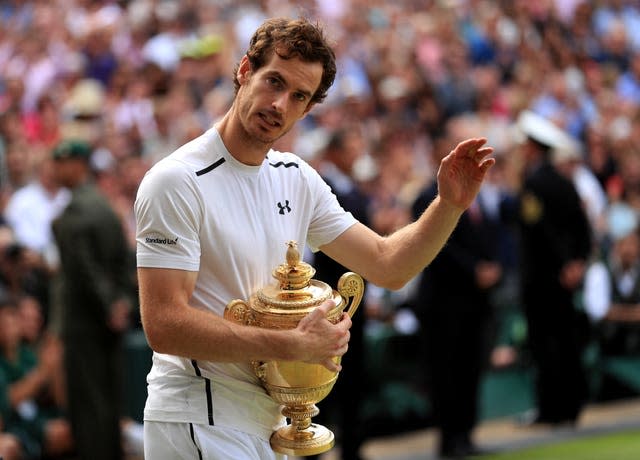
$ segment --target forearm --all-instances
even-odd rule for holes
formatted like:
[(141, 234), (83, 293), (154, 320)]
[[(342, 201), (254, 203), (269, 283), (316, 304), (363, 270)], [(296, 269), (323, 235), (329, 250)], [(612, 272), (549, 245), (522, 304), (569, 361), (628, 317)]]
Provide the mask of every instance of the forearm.
[(417, 220), (384, 238), (362, 224), (355, 225), (330, 243), (320, 248), (326, 254), (346, 267), (378, 286), (394, 290), (399, 289), (424, 269), (435, 257), (445, 244), (457, 224), (463, 209), (450, 205), (437, 196)]
[(254, 359), (267, 360), (289, 360), (295, 356), (295, 348), (291, 339), (292, 331), (278, 331), (236, 324), (212, 313), (185, 305), (172, 309), (175, 313), (167, 315), (156, 315), (150, 319), (143, 308), (142, 322), (150, 345), (155, 351), (194, 359), (221, 362), (246, 362)]
[(24, 401), (31, 399), (36, 396), (43, 386), (47, 383), (48, 377), (48, 373), (41, 367), (36, 367), (20, 380), (15, 382), (9, 386), (9, 404), (14, 408)]
[(280, 331), (261, 329), (257, 327), (239, 325), (212, 312), (192, 306), (189, 302), (192, 296), (198, 273), (179, 270), (142, 268), (138, 270), (141, 320), (149, 344), (154, 351), (188, 358), (214, 361), (239, 362), (255, 359), (288, 359), (301, 347), (295, 340), (296, 336), (293, 331)]
[(393, 288), (400, 288), (425, 268), (437, 255), (446, 243), (464, 210), (448, 205), (438, 195), (422, 214), (418, 220), (404, 227), (386, 238), (381, 267), (387, 268), (384, 272), (385, 284), (389, 284)]

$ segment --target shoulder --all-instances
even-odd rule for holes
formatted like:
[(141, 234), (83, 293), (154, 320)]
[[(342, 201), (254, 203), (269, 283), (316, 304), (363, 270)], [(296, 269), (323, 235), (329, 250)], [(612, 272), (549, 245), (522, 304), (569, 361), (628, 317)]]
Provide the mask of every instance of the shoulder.
[(309, 166), (306, 162), (294, 154), (289, 152), (283, 152), (271, 149), (267, 155), (266, 160), (270, 168), (280, 170), (299, 169)]
[(183, 180), (186, 178), (194, 178), (201, 174), (219, 162), (223, 161), (223, 153), (220, 151), (221, 147), (221, 141), (216, 130), (212, 128), (204, 132), (204, 133), (181, 146), (169, 155), (162, 159), (152, 166), (145, 176), (144, 180)]
[(559, 196), (566, 197), (567, 193), (573, 196), (577, 194), (575, 187), (572, 181), (558, 172), (550, 163), (540, 168), (525, 181), (525, 189), (528, 189), (539, 195), (546, 196)]
[(150, 168), (145, 174), (140, 184), (140, 188), (151, 188), (151, 189), (175, 186), (180, 183), (195, 177), (197, 171), (197, 167), (189, 164), (176, 157), (169, 156), (161, 160)]
[(288, 152), (282, 152), (274, 150), (270, 150), (266, 159), (268, 166), (269, 174), (276, 174), (283, 178), (292, 179), (299, 179), (307, 182), (318, 181), (325, 182), (317, 171), (307, 162), (295, 154)]
[(199, 165), (184, 161), (179, 158), (170, 156), (160, 161), (147, 172), (139, 184), (134, 205), (134, 213), (137, 219), (149, 219), (154, 218), (165, 219), (170, 212), (178, 213), (183, 216), (188, 215), (197, 216), (204, 205), (203, 190), (198, 178)]
[(151, 216), (150, 209), (166, 210), (170, 207), (179, 207), (194, 210), (200, 208), (202, 201), (202, 193), (197, 182), (197, 170), (190, 164), (175, 158), (167, 157), (156, 164), (146, 173), (139, 185), (134, 204), (134, 211), (137, 217), (145, 216)]

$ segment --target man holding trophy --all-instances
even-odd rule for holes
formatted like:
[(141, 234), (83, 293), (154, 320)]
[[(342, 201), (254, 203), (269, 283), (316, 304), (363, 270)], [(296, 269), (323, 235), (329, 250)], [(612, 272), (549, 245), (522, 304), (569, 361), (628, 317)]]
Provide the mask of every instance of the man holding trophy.
[[(269, 441), (274, 431), (286, 425), (280, 403), (268, 394), (251, 363), (296, 362), (315, 364), (335, 374), (340, 371), (339, 357), (348, 351), (350, 315), (345, 313), (330, 321), (337, 301), (329, 296), (290, 329), (257, 327), (224, 319), (225, 308), (232, 299), (247, 299), (273, 281), (272, 270), (284, 260), (285, 242), (296, 241), (302, 254), (305, 246), (324, 253), (367, 280), (384, 287), (398, 289), (423, 269), (437, 254), (476, 195), (488, 169), (495, 163), (483, 137), (462, 141), (441, 162), (438, 174), (439, 194), (417, 221), (384, 238), (365, 226), (341, 208), (331, 190), (312, 167), (294, 154), (275, 151), (270, 146), (324, 99), (336, 73), (335, 56), (321, 29), (307, 20), (278, 18), (265, 21), (256, 31), (247, 50), (234, 71), (235, 99), (227, 114), (209, 130), (156, 164), (142, 180), (135, 206), (137, 225), (137, 257), (142, 323), (154, 355), (148, 380), (148, 397), (145, 409), (145, 457), (156, 460), (183, 458), (216, 460), (239, 459), (285, 459), (287, 454), (274, 451)], [(298, 266), (292, 263), (284, 269), (295, 272)]]

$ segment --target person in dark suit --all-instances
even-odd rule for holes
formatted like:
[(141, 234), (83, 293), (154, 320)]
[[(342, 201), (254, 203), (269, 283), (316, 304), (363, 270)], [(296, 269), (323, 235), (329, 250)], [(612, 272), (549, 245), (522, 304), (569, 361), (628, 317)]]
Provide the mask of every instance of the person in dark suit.
[[(472, 439), (472, 432), (478, 420), (478, 401), (481, 376), (488, 359), (492, 312), (490, 297), (491, 290), (498, 285), (502, 277), (502, 265), (498, 259), (499, 250), (500, 220), (499, 214), (488, 213), (482, 189), (471, 207), (464, 213), (446, 245), (429, 266), (422, 272), (413, 304), (421, 324), (425, 361), (425, 381), (432, 407), (434, 422), (439, 431), (439, 455), (444, 458), (462, 458), (479, 452)], [(422, 191), (413, 204), (413, 216), (419, 215), (437, 195), (437, 185), (433, 183)]]
[(586, 214), (574, 185), (557, 171), (550, 161), (551, 152), (560, 148), (578, 148), (577, 143), (554, 123), (530, 111), (524, 111), (519, 116), (517, 125), (524, 137), (521, 144), (524, 161), (524, 175), (520, 195), (518, 212), (521, 246), (521, 298), (528, 329), (528, 343), (536, 370), (536, 385), (537, 413), (529, 422), (555, 425), (576, 422), (587, 397), (587, 379), (582, 365), (581, 335), (584, 324), (574, 303), (575, 291), (580, 287), (592, 247), (592, 233)]
[[(321, 419), (335, 422), (339, 431), (341, 459), (346, 460), (357, 460), (361, 458), (359, 450), (365, 438), (361, 417), (363, 401), (362, 378), (364, 371), (364, 332), (365, 314), (359, 310), (353, 320), (348, 352), (342, 358), (342, 370), (332, 391), (321, 404)], [(354, 166), (364, 153), (364, 148), (361, 135), (357, 129), (343, 128), (332, 134), (324, 151), (319, 171), (345, 210), (350, 212), (361, 222), (369, 226), (369, 216), (370, 198), (353, 178)], [(314, 255), (315, 278), (327, 283), (335, 289), (340, 276), (349, 270), (320, 251)]]
[(69, 204), (51, 225), (60, 254), (59, 289), (60, 296), (57, 300), (61, 307), (61, 332), (64, 349), (64, 363), (67, 386), (68, 412), (76, 442), (78, 458), (84, 460), (116, 460), (122, 458), (120, 433), (121, 399), (120, 388), (122, 363), (120, 339), (122, 334), (128, 327), (134, 291), (130, 279), (130, 255), (121, 221), (108, 202), (92, 182), (89, 161), (91, 147), (83, 141), (64, 140), (53, 151), (56, 179), (64, 186), (70, 189), (72, 195)]

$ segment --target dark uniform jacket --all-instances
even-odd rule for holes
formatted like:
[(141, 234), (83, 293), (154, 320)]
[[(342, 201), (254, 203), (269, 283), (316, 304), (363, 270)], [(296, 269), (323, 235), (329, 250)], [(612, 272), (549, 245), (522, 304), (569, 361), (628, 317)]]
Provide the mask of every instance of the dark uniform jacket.
[(525, 179), (520, 204), (519, 215), (522, 243), (521, 249), (523, 290), (524, 296), (537, 295), (551, 296), (560, 289), (559, 278), (560, 270), (564, 264), (573, 259), (588, 259), (591, 249), (591, 230), (580, 199), (572, 183), (558, 172), (551, 163), (543, 163)]
[(60, 301), (63, 307), (63, 317), (62, 326), (64, 335), (89, 335), (108, 333), (107, 322), (110, 306), (116, 300), (124, 297), (131, 301), (132, 287), (132, 274), (130, 253), (120, 219), (113, 210), (107, 200), (93, 184), (86, 184), (73, 191), (71, 201), (64, 211), (53, 223), (52, 227), (61, 257), (60, 288)]

